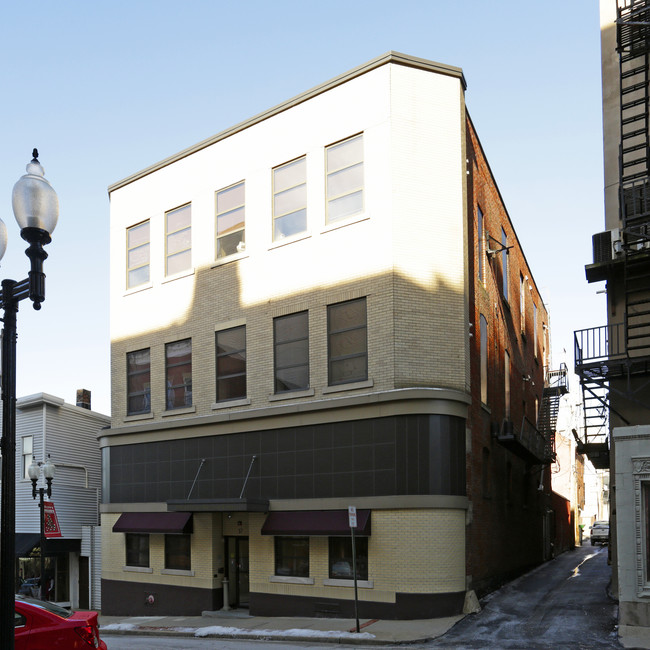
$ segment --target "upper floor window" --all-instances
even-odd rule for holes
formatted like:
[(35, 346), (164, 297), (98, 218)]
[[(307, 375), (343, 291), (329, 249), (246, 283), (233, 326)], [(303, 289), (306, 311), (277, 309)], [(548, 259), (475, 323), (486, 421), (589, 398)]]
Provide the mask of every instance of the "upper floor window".
[(527, 276), (526, 278), (520, 273), (520, 329), (522, 333), (525, 333), (525, 315), (526, 307), (525, 292)]
[(307, 230), (307, 203), (306, 180), (306, 157), (304, 156), (298, 159), (282, 165), (273, 169), (273, 240), (276, 241), (302, 233)]
[(131, 288), (149, 282), (150, 278), (150, 222), (148, 220), (127, 229), (127, 288)]
[(246, 397), (246, 337), (245, 326), (236, 327), (216, 332), (216, 365), (217, 401), (221, 401), (242, 398)]
[(368, 375), (367, 328), (366, 297), (328, 306), (328, 367), (329, 385), (333, 385), (366, 380)]
[(275, 393), (305, 389), (309, 388), (309, 346), (308, 323), (308, 311), (274, 318), (274, 343)]
[(216, 230), (217, 234), (216, 247), (216, 255), (217, 259), (229, 256), (244, 250), (245, 244), (245, 184), (243, 181), (235, 185), (221, 190), (216, 193)]
[(510, 390), (510, 355), (507, 350), (504, 353), (504, 404), (505, 418), (509, 419), (511, 412), (510, 403), (511, 399)]
[(168, 276), (191, 269), (191, 203), (173, 210), (165, 213), (166, 235), (166, 258), (165, 275)]
[(501, 233), (502, 255), (503, 295), (506, 301), (509, 301), (509, 288), (508, 284), (509, 270), (509, 260), (507, 240), (507, 236), (504, 229), (502, 227)]
[(166, 360), (166, 409), (169, 410), (192, 405), (192, 371), (191, 348), (191, 338), (180, 341), (166, 344), (165, 348)]
[(486, 319), (482, 313), (480, 316), (480, 375), (481, 401), (483, 404), (487, 404), (488, 396), (488, 324)]
[(483, 214), (479, 206), (477, 206), (477, 226), (478, 248), (478, 278), (482, 283), (484, 280), (484, 219)]
[(330, 146), (326, 150), (327, 178), (327, 222), (331, 223), (363, 211), (364, 205), (363, 135), (359, 135)]
[(537, 337), (538, 333), (537, 318), (537, 306), (533, 301), (533, 341), (534, 357), (537, 358), (538, 354), (538, 348)]
[(149, 413), (151, 409), (150, 400), (150, 351), (149, 348), (127, 353), (127, 414)]
[(27, 479), (29, 478), (28, 469), (32, 463), (33, 459), (33, 436), (23, 436), (22, 439), (22, 466), (21, 470), (22, 478)]

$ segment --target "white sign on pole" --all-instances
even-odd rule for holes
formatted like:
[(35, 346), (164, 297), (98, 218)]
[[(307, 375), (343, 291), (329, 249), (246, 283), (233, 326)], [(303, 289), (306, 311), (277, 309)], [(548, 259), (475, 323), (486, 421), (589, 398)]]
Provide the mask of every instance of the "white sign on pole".
[(356, 507), (354, 506), (349, 506), (348, 509), (349, 527), (352, 528), (356, 528), (357, 526), (357, 518)]

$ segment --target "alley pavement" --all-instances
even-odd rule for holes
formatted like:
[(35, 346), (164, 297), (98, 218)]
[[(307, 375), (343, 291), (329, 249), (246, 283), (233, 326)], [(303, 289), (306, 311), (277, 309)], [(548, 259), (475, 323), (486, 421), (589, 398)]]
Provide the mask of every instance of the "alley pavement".
[[(482, 610), (475, 614), (438, 619), (401, 621), (360, 619), (360, 633), (356, 633), (355, 619), (269, 617), (251, 616), (244, 610), (206, 612), (197, 617), (160, 616), (138, 617), (117, 617), (100, 615), (101, 635), (105, 637), (115, 634), (165, 635), (287, 641), (314, 641), (369, 645), (425, 644), (430, 647), (473, 648), (620, 648), (616, 627), (617, 607), (607, 592), (611, 574), (607, 561), (607, 547), (590, 547), (588, 542), (581, 547), (567, 552), (513, 581), (481, 601)], [(635, 642), (631, 644), (622, 639), (624, 647), (648, 647)]]

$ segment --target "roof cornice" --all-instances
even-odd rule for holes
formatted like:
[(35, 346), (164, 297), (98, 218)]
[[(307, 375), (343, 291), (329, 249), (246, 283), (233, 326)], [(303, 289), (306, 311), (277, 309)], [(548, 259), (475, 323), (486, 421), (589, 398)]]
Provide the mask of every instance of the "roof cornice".
[(109, 186), (108, 193), (112, 192), (231, 136), (291, 108), (384, 65), (389, 64), (396, 64), (454, 77), (460, 80), (464, 91), (466, 87), (466, 82), (461, 68), (419, 58), (393, 51), (390, 51), (332, 79), (233, 126), (169, 157), (127, 177)]

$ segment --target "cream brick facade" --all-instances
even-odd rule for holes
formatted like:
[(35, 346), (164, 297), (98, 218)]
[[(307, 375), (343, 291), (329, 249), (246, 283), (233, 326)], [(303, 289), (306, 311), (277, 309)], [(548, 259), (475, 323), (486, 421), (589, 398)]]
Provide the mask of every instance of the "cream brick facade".
[[(221, 607), (223, 577), (229, 578), (230, 604), (248, 604), (254, 613), (346, 615), (350, 612), (353, 582), (332, 571), (328, 537), (347, 536), (345, 525), (322, 531), (312, 523), (327, 512), (343, 516), (349, 504), (369, 512), (367, 578), (359, 582), (362, 615), (387, 618), (449, 615), (462, 610), (468, 577), (466, 457), (471, 448), (470, 306), (467, 163), (468, 120), (464, 103), (464, 78), (460, 69), (394, 53), (389, 53), (111, 186), (111, 269), (112, 427), (101, 435), (107, 483), (103, 511), (105, 590), (114, 608), (137, 613), (179, 613)], [(150, 534), (150, 572), (124, 567), (124, 535), (111, 532), (121, 512), (193, 512), (191, 576), (164, 571), (164, 536)], [(330, 386), (328, 374), (328, 305), (363, 298), (367, 311), (367, 379)], [(363, 210), (339, 221), (326, 223), (326, 153), (328, 145), (363, 134)], [(309, 385), (304, 390), (274, 393), (274, 318), (304, 311), (308, 313)], [(306, 161), (307, 231), (280, 241), (272, 241), (273, 168), (303, 156)], [(215, 332), (243, 325), (246, 332), (246, 397), (216, 402)], [(227, 258), (216, 259), (215, 192), (245, 181), (245, 249)], [(165, 344), (189, 338), (192, 343), (192, 404), (166, 411)], [(191, 267), (187, 272), (165, 278), (165, 212), (191, 202)], [(150, 282), (126, 289), (126, 229), (146, 220), (150, 220)], [(137, 415), (127, 415), (127, 352), (150, 350), (151, 410)], [(309, 538), (309, 576), (286, 575), (276, 558), (278, 536)], [(261, 533), (273, 513), (295, 513), (290, 531)], [(160, 595), (154, 608), (142, 604), (144, 587)]]

